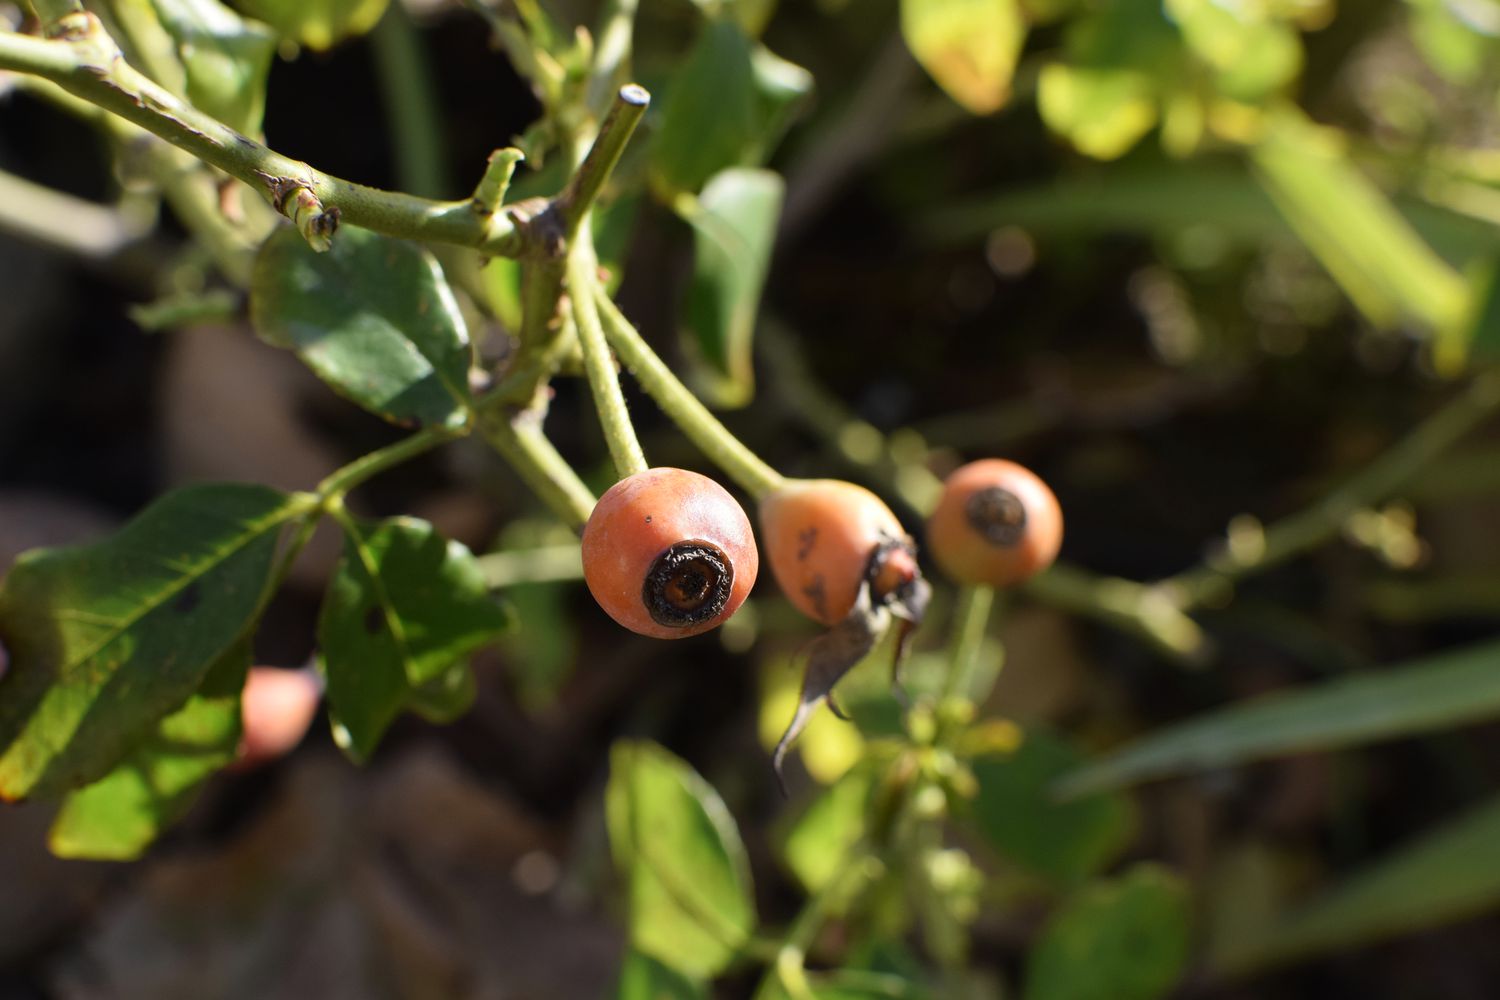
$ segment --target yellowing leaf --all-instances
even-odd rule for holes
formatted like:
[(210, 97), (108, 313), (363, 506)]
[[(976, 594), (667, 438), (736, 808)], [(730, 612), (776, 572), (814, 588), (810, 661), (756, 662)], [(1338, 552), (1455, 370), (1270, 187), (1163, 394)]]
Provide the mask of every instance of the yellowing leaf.
[(928, 73), (958, 103), (973, 114), (990, 114), (1004, 106), (1010, 94), (1011, 82), (1027, 28), (1016, 0), (901, 0), (902, 33), (912, 54)]

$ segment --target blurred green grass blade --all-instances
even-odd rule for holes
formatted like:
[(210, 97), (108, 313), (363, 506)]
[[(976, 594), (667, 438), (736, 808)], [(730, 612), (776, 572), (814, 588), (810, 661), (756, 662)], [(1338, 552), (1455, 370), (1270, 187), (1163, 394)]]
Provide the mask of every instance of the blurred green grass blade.
[(1385, 938), (1469, 917), (1500, 906), (1500, 800), (1496, 798), (1423, 835), (1283, 921), (1262, 938), (1222, 945), (1214, 969), (1221, 974), (1240, 974), (1307, 955), (1354, 947)]
[(1287, 222), (1364, 314), (1379, 327), (1391, 327), (1414, 321), (1431, 331), (1449, 331), (1466, 316), (1468, 292), (1462, 277), (1427, 245), (1383, 194), (1318, 127), (1293, 108), (1285, 107), (1267, 117), (1266, 132), (1250, 153), (1256, 174)]
[[(1087, 238), (1103, 233), (1132, 233), (1153, 236), (1171, 236), (1190, 229), (1210, 229), (1229, 242), (1244, 245), (1295, 242), (1297, 238), (1264, 189), (1240, 161), (1200, 157), (1184, 163), (1154, 160), (1142, 155), (1112, 169), (1078, 173), (1037, 185), (1014, 187), (945, 204), (921, 206), (921, 230), (926, 239), (939, 247), (982, 239), (996, 229), (1011, 225), (1045, 238)], [(1468, 260), (1494, 251), (1494, 227), (1487, 222), (1412, 198), (1396, 199), (1403, 219), (1428, 243), (1449, 260)]]
[(1223, 767), (1281, 755), (1336, 749), (1500, 717), (1500, 644), (1499, 640), (1302, 690), (1278, 694), (1210, 713), (1160, 731), (1065, 777), (1055, 788), (1059, 794), (1070, 797), (1183, 773)]

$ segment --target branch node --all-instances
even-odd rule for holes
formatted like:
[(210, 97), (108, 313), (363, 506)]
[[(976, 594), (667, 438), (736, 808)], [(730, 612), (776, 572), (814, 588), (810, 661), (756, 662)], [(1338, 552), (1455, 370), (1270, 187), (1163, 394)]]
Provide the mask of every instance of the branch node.
[(79, 42), (104, 36), (105, 32), (99, 18), (91, 12), (77, 10), (66, 14), (46, 26), (46, 38), (68, 42)]
[(273, 194), (277, 210), (293, 222), (310, 247), (316, 252), (325, 252), (330, 249), (332, 238), (338, 227), (342, 212), (336, 207), (326, 209), (311, 188), (286, 178), (268, 178), (267, 183)]
[(546, 259), (562, 259), (565, 255), (568, 242), (567, 226), (557, 203), (544, 197), (537, 197), (520, 201), (506, 207), (506, 213), (522, 237), (529, 254)]

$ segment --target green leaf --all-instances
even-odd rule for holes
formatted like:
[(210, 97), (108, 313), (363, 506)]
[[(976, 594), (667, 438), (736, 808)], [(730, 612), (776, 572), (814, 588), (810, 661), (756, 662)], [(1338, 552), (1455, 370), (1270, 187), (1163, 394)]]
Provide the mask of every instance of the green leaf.
[(1500, 642), (1490, 642), (1298, 691), (1282, 692), (1230, 707), (1163, 729), (1067, 776), (1058, 786), (1059, 794), (1076, 795), (1181, 773), (1219, 768), (1277, 756), (1343, 748), (1416, 733), (1446, 729), (1500, 716)]
[(275, 35), (263, 25), (246, 20), (216, 0), (152, 0), (161, 22), (176, 42), (177, 54), (186, 72), (186, 95), (192, 105), (245, 134), (259, 134), (264, 113), (267, 78), (276, 43)]
[(984, 116), (1000, 109), (1009, 98), (1012, 78), (1026, 34), (1026, 23), (1017, 0), (901, 0), (901, 30), (907, 45), (918, 62), (955, 101), (971, 113)]
[(1266, 133), (1251, 153), (1260, 180), (1288, 223), (1358, 307), (1376, 326), (1393, 327), (1404, 321), (1418, 323), (1430, 331), (1445, 332), (1460, 324), (1468, 311), (1468, 290), (1462, 278), (1419, 237), (1383, 193), (1352, 164), (1335, 144), (1295, 108), (1285, 107), (1267, 117)]
[(754, 165), (764, 164), (770, 157), (786, 130), (812, 94), (814, 83), (812, 74), (804, 68), (778, 56), (763, 45), (755, 44), (751, 51), (756, 127), (750, 143), (751, 152), (745, 162)]
[(1177, 31), (1163, 16), (1157, 0), (1119, 0), (1071, 23), (1065, 39), (1065, 59), (1045, 65), (1039, 78), (1038, 107), (1044, 122), (1085, 154), (1100, 159), (1114, 159), (1129, 150), (1157, 123), (1161, 100), (1177, 87), (1184, 74), (1184, 54)]
[(1186, 889), (1179, 878), (1156, 865), (1137, 865), (1121, 878), (1093, 883), (1074, 893), (1048, 921), (1029, 958), (1024, 994), (1025, 1000), (1151, 1000), (1167, 995), (1185, 970), (1189, 946), (1189, 909)]
[(1318, 900), (1280, 921), (1265, 937), (1228, 943), (1219, 958), (1218, 971), (1235, 974), (1315, 953), (1342, 951), (1385, 938), (1466, 918), (1500, 907), (1500, 800), (1496, 798), (1440, 826), (1353, 877)]
[(790, 828), (784, 840), (782, 853), (787, 865), (809, 893), (815, 893), (832, 879), (848, 852), (864, 834), (866, 809), (874, 781), (869, 769), (856, 767), (816, 798)]
[(785, 184), (777, 174), (761, 169), (733, 168), (717, 175), (708, 183), (688, 219), (695, 232), (695, 268), (686, 306), (686, 334), (701, 365), (699, 389), (719, 406), (742, 406), (749, 402), (754, 390), (752, 350), (756, 318), (774, 244)]
[(700, 980), (691, 979), (645, 954), (631, 950), (627, 955), (621, 970), (616, 1000), (709, 1000), (708, 985)]
[(1097, 795), (1065, 802), (1057, 801), (1051, 788), (1058, 777), (1076, 768), (1083, 757), (1074, 747), (1043, 730), (1028, 729), (1017, 751), (1004, 757), (979, 757), (970, 762), (980, 789), (972, 807), (974, 823), (992, 845), (1008, 858), (1030, 871), (1062, 884), (1077, 881), (1101, 869), (1125, 847), (1134, 829), (1134, 816), (1130, 801), (1119, 795)]
[(208, 671), (202, 687), (170, 715), (111, 772), (98, 781), (68, 795), (49, 833), (49, 848), (59, 857), (125, 861), (137, 858), (171, 824), (185, 812), (208, 777), (234, 760), (241, 735), (240, 697), (252, 656), (248, 637), (232, 645)]
[(356, 760), (366, 759), (396, 716), (404, 707), (416, 707), (441, 720), (463, 710), (471, 701), (468, 662), (469, 655), (493, 641), (512, 624), (508, 612), (489, 597), (481, 569), (467, 548), (438, 534), (429, 523), (409, 518), (397, 518), (371, 524), (346, 521), (346, 549), (329, 587), (319, 620), (320, 655), (337, 743)]
[(1131, 149), (1156, 124), (1158, 117), (1156, 89), (1148, 74), (1124, 68), (1074, 66), (1064, 63), (1051, 63), (1042, 69), (1038, 83), (1038, 107), (1043, 120), (1054, 131), (1066, 137), (1080, 152), (1099, 160), (1116, 159)]
[(629, 941), (634, 948), (693, 978), (710, 978), (726, 968), (752, 934), (756, 923), (748, 861), (733, 819), (716, 791), (679, 759), (652, 743), (622, 741), (613, 748), (605, 809), (613, 856), (627, 884)]
[(650, 148), (650, 172), (652, 187), (669, 203), (682, 192), (697, 192), (713, 176), (730, 167), (760, 165), (768, 157), (797, 107), (811, 90), (812, 78), (804, 69), (779, 58), (750, 39), (733, 19), (719, 18), (705, 22), (698, 39), (673, 78), (664, 99), (659, 123)]
[(271, 25), (281, 37), (318, 51), (326, 50), (343, 39), (364, 34), (372, 28), (385, 13), (390, 0), (236, 0), (238, 6), (247, 13)]
[(1187, 45), (1199, 58), (1215, 71), (1218, 88), (1225, 96), (1242, 101), (1259, 101), (1290, 84), (1301, 71), (1302, 55), (1300, 36), (1294, 27), (1274, 19), (1264, 4), (1225, 4), (1209, 0), (1166, 0), (1165, 7), (1180, 28)]
[(676, 74), (663, 101), (660, 125), (652, 140), (650, 152), (653, 185), (670, 197), (677, 192), (697, 192), (713, 174), (742, 162), (755, 136), (756, 100), (750, 41), (732, 20), (718, 19), (705, 22), (697, 41)]
[(454, 295), (433, 256), (414, 245), (349, 226), (340, 227), (328, 253), (315, 253), (293, 227), (279, 227), (263, 245), (256, 262), (250, 296), (251, 318), (260, 336), (272, 345), (293, 350), (321, 379), (358, 404), (400, 426), (433, 425), (461, 426), (469, 419), (471, 402), (468, 375), (472, 356), (467, 330)]
[(0, 588), (0, 638), (11, 653), (11, 668), (0, 683), (0, 797), (49, 796), (102, 779), (166, 715), (184, 704), (228, 647), (248, 629), (261, 606), (271, 575), (281, 527), (304, 509), (290, 497), (269, 488), (245, 485), (204, 485), (179, 490), (155, 502), (115, 536), (91, 546), (32, 551), (18, 559)]

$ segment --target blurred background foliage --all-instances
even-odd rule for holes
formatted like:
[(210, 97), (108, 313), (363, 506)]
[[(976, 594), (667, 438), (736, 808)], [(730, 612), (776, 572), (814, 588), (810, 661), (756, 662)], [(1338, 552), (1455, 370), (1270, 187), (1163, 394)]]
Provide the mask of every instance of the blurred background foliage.
[[(964, 750), (975, 783), (946, 840), (922, 846), (920, 905), (889, 880), (811, 943), (816, 997), (906, 996), (943, 968), (939, 997), (1489, 997), (1500, 993), (1497, 729), (1500, 705), (1500, 397), (1493, 366), (1500, 354), (1500, 6), (1489, 0), (1333, 3), (1328, 0), (737, 0), (646, 0), (637, 15), (633, 75), (657, 96), (596, 229), (624, 309), (748, 444), (789, 475), (853, 477), (884, 494), (916, 533), (937, 474), (992, 453), (1023, 460), (1053, 485), (1068, 519), (1063, 568), (1011, 599), (976, 648), (981, 719)], [(882, 750), (906, 731), (880, 666), (861, 667), (840, 690), (854, 726), (821, 713), (803, 739), (789, 804), (778, 795), (765, 755), (795, 703), (794, 659), (813, 632), (766, 583), (720, 633), (669, 645), (620, 634), (579, 586), (572, 540), (493, 456), (469, 441), (377, 480), (357, 497), (360, 515), (416, 514), (473, 548), (520, 624), (478, 662), (473, 709), (448, 728), (403, 717), (362, 770), (340, 762), (325, 731), (270, 769), (216, 777), (194, 809), (140, 861), (117, 867), (48, 858), (46, 804), (0, 809), (0, 996), (749, 997), (758, 978), (716, 948), (794, 918), (804, 897), (829, 885), (880, 793)], [(208, 478), (301, 489), (394, 435), (247, 331), (239, 282), (206, 245), (139, 150), (65, 114), (17, 76), (0, 77), (0, 566), (25, 548), (99, 538), (169, 487)], [(101, 4), (151, 75), (278, 150), (342, 177), (441, 198), (466, 196), (491, 150), (516, 138), (529, 157), (511, 197), (555, 193), (565, 174), (554, 147), (592, 4), (239, 0), (241, 19), (212, 0)], [(255, 638), (257, 662), (304, 664), (338, 541), (319, 534)], [(520, 321), (515, 265), (436, 248), (486, 359)], [(596, 487), (610, 480), (586, 391), (559, 381), (548, 432)], [(942, 589), (908, 672), (915, 693), (941, 688), (953, 594)], [(644, 398), (630, 397), (655, 462), (703, 468), (703, 462)], [(712, 933), (648, 863), (665, 853), (715, 910)], [(671, 819), (650, 848), (629, 834), (640, 810)]]

